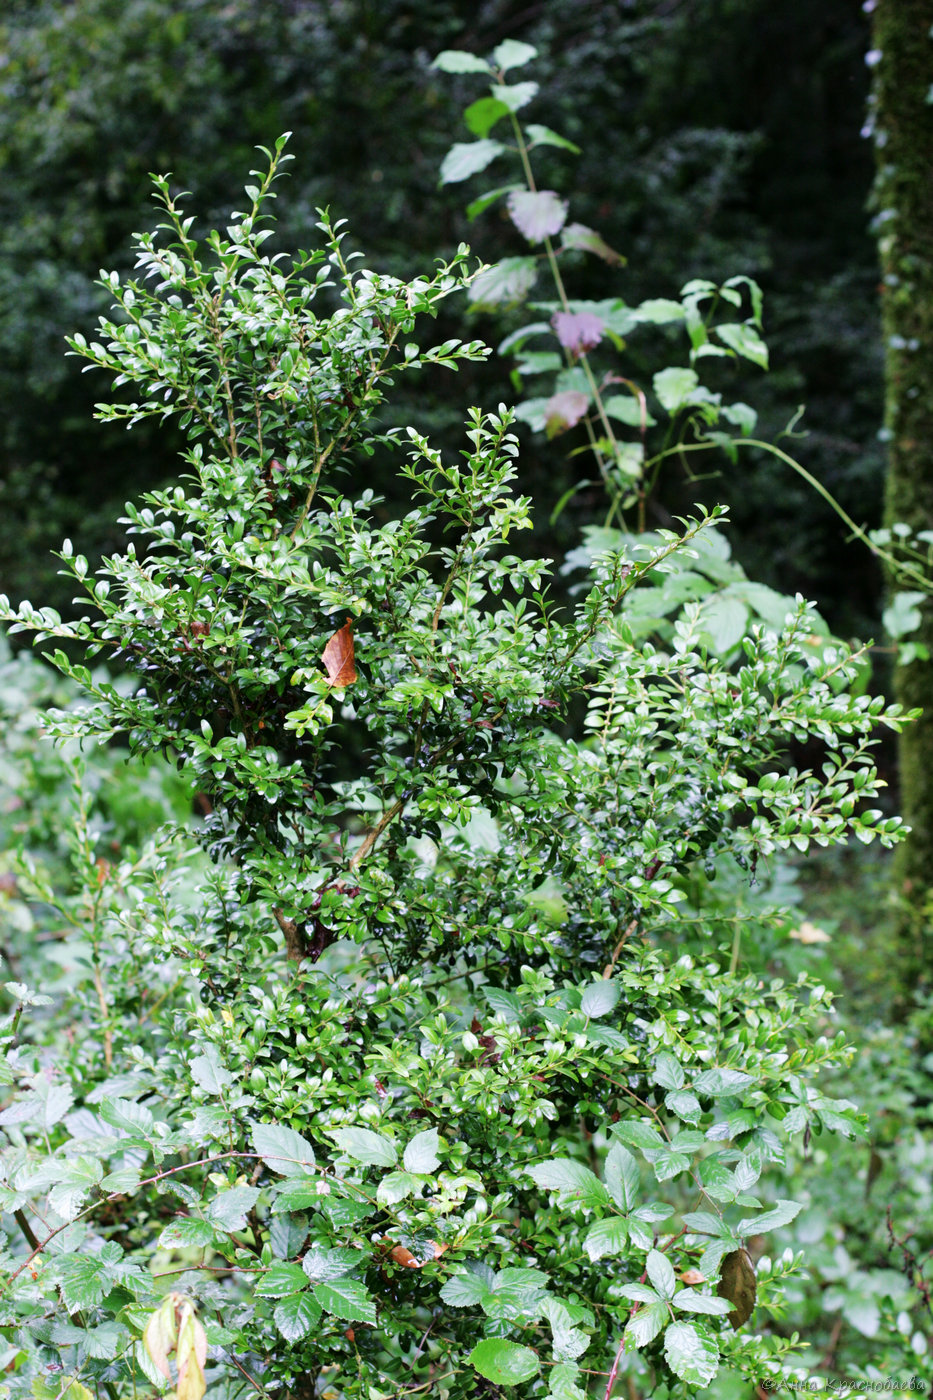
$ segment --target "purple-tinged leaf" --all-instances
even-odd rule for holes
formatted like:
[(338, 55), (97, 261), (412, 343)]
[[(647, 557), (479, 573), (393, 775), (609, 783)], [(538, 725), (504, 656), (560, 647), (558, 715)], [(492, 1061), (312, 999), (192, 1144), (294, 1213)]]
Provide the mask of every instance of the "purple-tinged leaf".
[(545, 425), (548, 438), (552, 438), (576, 425), (586, 413), (589, 405), (589, 397), (585, 392), (572, 390), (555, 394), (547, 402), (545, 410)]
[(510, 194), (508, 200), (508, 211), (513, 223), (532, 245), (560, 232), (567, 215), (567, 203), (552, 190), (534, 192), (522, 191)]
[(588, 312), (557, 312), (552, 319), (552, 325), (561, 344), (575, 356), (581, 355), (598, 345), (603, 337), (604, 329), (602, 323), (598, 317)]
[(609, 264), (615, 266), (624, 264), (627, 260), (608, 245), (598, 232), (580, 223), (573, 223), (564, 227), (562, 235), (562, 249), (592, 252)]

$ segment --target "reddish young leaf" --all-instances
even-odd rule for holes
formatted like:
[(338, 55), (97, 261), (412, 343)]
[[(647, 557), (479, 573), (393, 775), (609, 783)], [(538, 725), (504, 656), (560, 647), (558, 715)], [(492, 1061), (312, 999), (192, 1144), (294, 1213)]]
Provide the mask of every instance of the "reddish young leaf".
[(535, 244), (559, 232), (565, 223), (567, 212), (567, 203), (552, 190), (536, 191), (517, 191), (510, 194), (507, 201), (509, 214), (513, 223), (530, 243)]
[(578, 222), (564, 226), (562, 233), (562, 248), (587, 251), (593, 253), (611, 265), (624, 264), (626, 260), (606, 243), (604, 239), (594, 230)]
[(344, 688), (352, 684), (357, 680), (352, 629), (352, 620), (348, 619), (346, 624), (333, 635), (326, 644), (321, 658), (332, 686), (339, 688)]

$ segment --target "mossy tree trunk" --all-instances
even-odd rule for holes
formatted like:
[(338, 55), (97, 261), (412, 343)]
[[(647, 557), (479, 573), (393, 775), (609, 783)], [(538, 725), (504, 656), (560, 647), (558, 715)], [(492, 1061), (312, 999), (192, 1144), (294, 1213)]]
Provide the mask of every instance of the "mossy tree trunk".
[[(876, 0), (873, 12), (873, 53), (876, 78), (873, 117), (877, 160), (876, 215), (882, 276), (882, 308), (886, 371), (886, 425), (889, 447), (886, 507), (887, 523), (905, 522), (916, 530), (933, 530), (933, 104), (933, 0)], [(920, 986), (933, 984), (933, 660), (917, 660), (895, 669), (896, 698), (906, 707), (924, 706), (924, 717), (906, 729), (898, 742), (902, 810), (912, 834), (898, 852), (896, 879), (901, 900), (902, 1002), (908, 1008)], [(921, 631), (910, 638), (924, 644), (933, 658), (933, 605), (924, 604)]]

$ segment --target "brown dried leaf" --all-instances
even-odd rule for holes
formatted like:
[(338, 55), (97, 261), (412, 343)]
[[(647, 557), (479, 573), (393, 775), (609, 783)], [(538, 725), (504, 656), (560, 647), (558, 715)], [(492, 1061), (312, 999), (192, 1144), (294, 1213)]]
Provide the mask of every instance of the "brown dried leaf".
[(729, 1315), (729, 1320), (733, 1328), (737, 1330), (748, 1320), (754, 1309), (757, 1292), (756, 1276), (754, 1266), (747, 1249), (741, 1248), (726, 1255), (722, 1262), (717, 1294), (728, 1299), (733, 1305), (733, 1310)]
[(440, 1244), (430, 1239), (426, 1244), (424, 1257), (420, 1258), (405, 1246), (400, 1244), (396, 1245), (389, 1250), (390, 1257), (398, 1264), (404, 1267), (419, 1269), (424, 1267), (426, 1263), (439, 1259), (450, 1246), (446, 1244)]
[(689, 1286), (699, 1285), (706, 1281), (706, 1277), (697, 1268), (688, 1268), (679, 1275), (680, 1280), (685, 1284)]
[(342, 689), (354, 683), (357, 679), (352, 628), (352, 620), (348, 619), (345, 625), (330, 638), (325, 647), (321, 658), (331, 685)]
[(421, 1268), (421, 1261), (408, 1249), (402, 1245), (396, 1245), (390, 1252), (390, 1257), (397, 1263), (405, 1267), (414, 1268)]

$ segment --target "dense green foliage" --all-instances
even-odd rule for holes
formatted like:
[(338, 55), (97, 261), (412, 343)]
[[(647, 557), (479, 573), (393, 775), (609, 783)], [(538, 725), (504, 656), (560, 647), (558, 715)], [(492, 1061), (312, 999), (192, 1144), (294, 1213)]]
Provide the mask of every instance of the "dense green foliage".
[[(104, 857), (106, 794), (79, 795), (65, 876), (23, 857), (14, 893), (77, 937), (20, 951), (6, 1033), (2, 1201), (13, 1216), (2, 1263), (8, 1394), (85, 1400), (90, 1392), (262, 1393), (378, 1400), (419, 1391), (464, 1399), (510, 1386), (567, 1400), (610, 1393), (616, 1376), (657, 1397), (780, 1378), (796, 1347), (774, 1327), (803, 1260), (767, 1242), (801, 1210), (790, 1166), (820, 1133), (858, 1134), (856, 1109), (813, 1081), (848, 1062), (824, 984), (768, 969), (787, 917), (752, 879), (785, 853), (847, 840), (896, 842), (900, 823), (868, 805), (880, 786), (870, 750), (879, 727), (900, 728), (900, 711), (850, 690), (858, 659), (814, 629), (810, 607), (788, 598), (778, 627), (756, 623), (718, 649), (685, 580), (727, 558), (718, 509), (670, 531), (630, 536), (593, 556), (587, 581), (565, 609), (548, 598), (548, 566), (516, 552), (531, 504), (514, 490), (516, 449), (509, 413), (469, 411), (465, 451), (441, 454), (418, 429), (383, 426), (397, 380), (481, 361), (485, 346), (426, 335), (442, 299), (474, 282), (463, 250), (429, 277), (400, 280), (353, 266), (340, 231), (321, 218), (318, 247), (289, 256), (264, 252), (281, 140), (223, 231), (200, 241), (165, 179), (157, 180), (164, 225), (139, 241), (136, 278), (106, 277), (117, 312), (74, 351), (115, 381), (106, 421), (174, 423), (185, 439), (183, 481), (127, 508), (132, 542), (95, 570), (67, 543), (60, 556), (85, 614), (68, 623), (47, 607), (6, 608), (17, 629), (69, 644), (55, 662), (74, 687), (46, 725), (70, 745), (125, 735), (132, 755), (173, 759), (197, 794), (202, 820)], [(373, 452), (392, 453), (408, 506), (389, 510), (367, 483)], [(880, 1282), (908, 1322), (884, 1332), (898, 1366), (915, 1333), (903, 1284)], [(647, 636), (640, 596), (682, 590), (661, 631)], [(73, 657), (124, 665), (119, 682)], [(788, 761), (791, 743), (815, 755), (806, 765)], [(148, 781), (172, 791), (158, 763)]]
[[(869, 21), (850, 0), (800, 0), (782, 7), (765, 0), (617, 1), (432, 0), (234, 1), (221, 6), (178, 0), (168, 17), (160, 0), (85, 0), (73, 5), (11, 0), (0, 19), (0, 511), (0, 588), (68, 607), (48, 559), (64, 535), (79, 533), (90, 556), (118, 546), (116, 519), (127, 495), (163, 482), (177, 458), (154, 433), (108, 434), (92, 421), (93, 383), (60, 355), (64, 334), (93, 327), (99, 305), (93, 285), (101, 266), (127, 271), (126, 248), (145, 216), (149, 170), (179, 170), (207, 221), (217, 223), (256, 142), (290, 128), (301, 156), (283, 216), (283, 246), (301, 246), (319, 205), (337, 208), (377, 265), (405, 278), (468, 238), (488, 262), (502, 255), (501, 235), (467, 225), (458, 192), (437, 191), (437, 169), (459, 123), (459, 92), (429, 65), (437, 51), (458, 45), (485, 53), (507, 35), (540, 47), (535, 75), (548, 95), (547, 110), (531, 107), (529, 120), (550, 123), (581, 147), (573, 214), (630, 259), (616, 286), (632, 306), (703, 276), (720, 284), (740, 268), (762, 283), (782, 357), (768, 384), (736, 385), (733, 397), (755, 403), (769, 439), (805, 401), (810, 434), (802, 458), (860, 523), (878, 517), (882, 476), (880, 356), (877, 335), (875, 256), (862, 208), (871, 182), (871, 150), (859, 137), (868, 74), (863, 62)], [(844, 573), (833, 561), (843, 542), (833, 515), (777, 462), (748, 455), (705, 488), (708, 502), (732, 501), (737, 551), (754, 578), (784, 591), (818, 597), (843, 635), (874, 630), (880, 579), (853, 547)], [(549, 510), (578, 476), (561, 443), (522, 453), (522, 486), (542, 501), (535, 528), (545, 555), (571, 548), (592, 504), (584, 491), (551, 532)], [(460, 427), (441, 375), (420, 380), (416, 411), (401, 397), (397, 421), (415, 417), (453, 448)], [(496, 403), (502, 396), (499, 367), (468, 366), (464, 401)], [(675, 515), (689, 512), (696, 488), (671, 472), (662, 504)], [(576, 279), (576, 296), (606, 296), (601, 267)], [(566, 190), (566, 169), (557, 151), (544, 183)], [(464, 335), (459, 308), (451, 304), (443, 336)], [(501, 332), (482, 319), (480, 332), (495, 344)]]

